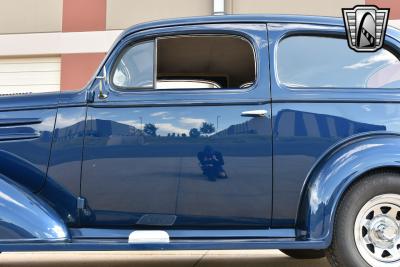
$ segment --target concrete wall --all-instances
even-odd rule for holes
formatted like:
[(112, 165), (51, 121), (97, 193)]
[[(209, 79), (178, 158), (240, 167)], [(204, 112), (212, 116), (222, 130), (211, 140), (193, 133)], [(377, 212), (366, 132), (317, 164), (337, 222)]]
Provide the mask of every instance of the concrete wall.
[(62, 27), (63, 0), (1, 0), (0, 5), (0, 34), (11, 33), (45, 32), (52, 32), (61, 31)]
[(365, 0), (304, 0), (300, 1), (292, 0), (266, 1), (262, 0), (226, 0), (225, 2), (229, 13), (234, 14), (262, 13), (277, 14), (295, 14), (312, 15), (335, 16), (342, 16), (341, 8), (346, 7), (352, 7), (358, 4), (364, 4)]
[(138, 23), (160, 19), (180, 17), (195, 16), (211, 15), (213, 8), (213, 0), (132, 0), (108, 0), (107, 3), (106, 30), (119, 29), (124, 29)]
[[(14, 58), (17, 62), (20, 58), (57, 56), (61, 62), (60, 73), (61, 81), (60, 86), (61, 90), (76, 89), (85, 85), (104, 56), (111, 44), (123, 29), (139, 23), (167, 18), (212, 15), (213, 11), (213, 0), (0, 0), (0, 58)], [(400, 28), (400, 0), (225, 0), (227, 14), (252, 14), (257, 13), (319, 15), (342, 17), (341, 8), (362, 4), (373, 4), (378, 6), (391, 8), (390, 18), (392, 19), (391, 24)]]

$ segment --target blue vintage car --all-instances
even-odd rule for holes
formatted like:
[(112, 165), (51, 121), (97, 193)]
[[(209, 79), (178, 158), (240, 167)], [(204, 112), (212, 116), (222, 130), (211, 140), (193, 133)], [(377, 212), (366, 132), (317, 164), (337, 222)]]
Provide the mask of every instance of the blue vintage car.
[(94, 77), (83, 90), (64, 92), (0, 97), (0, 251), (67, 250), (256, 249), (279, 249), (296, 258), (314, 258), (327, 256), (333, 266), (400, 266), (400, 32), (389, 27), (383, 48), (375, 52), (363, 53), (355, 52), (348, 47), (342, 19), (296, 16), (215, 16), (162, 21), (143, 24), (126, 30), (116, 42)]

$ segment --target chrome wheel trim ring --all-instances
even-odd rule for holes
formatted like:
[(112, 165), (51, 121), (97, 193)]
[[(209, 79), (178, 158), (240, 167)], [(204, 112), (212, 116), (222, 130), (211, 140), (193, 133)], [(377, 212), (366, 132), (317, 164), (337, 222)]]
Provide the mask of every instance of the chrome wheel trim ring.
[(355, 243), (359, 252), (365, 261), (372, 266), (400, 266), (400, 195), (394, 194), (383, 194), (385, 195), (380, 195), (370, 200), (362, 207), (357, 216), (354, 227), (354, 233)]

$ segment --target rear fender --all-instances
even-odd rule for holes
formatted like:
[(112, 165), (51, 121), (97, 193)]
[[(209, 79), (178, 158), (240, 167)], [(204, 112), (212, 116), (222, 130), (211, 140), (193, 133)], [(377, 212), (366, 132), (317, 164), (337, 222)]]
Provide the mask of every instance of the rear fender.
[(303, 188), (302, 198), (297, 217), (297, 235), (308, 240), (323, 241), (328, 248), (332, 238), (334, 219), (337, 207), (344, 193), (349, 187), (354, 182), (368, 172), (378, 168), (396, 168), (400, 167), (400, 135), (388, 133), (371, 133), (364, 135), (354, 137), (338, 145), (327, 152), (318, 162), (310, 173)]

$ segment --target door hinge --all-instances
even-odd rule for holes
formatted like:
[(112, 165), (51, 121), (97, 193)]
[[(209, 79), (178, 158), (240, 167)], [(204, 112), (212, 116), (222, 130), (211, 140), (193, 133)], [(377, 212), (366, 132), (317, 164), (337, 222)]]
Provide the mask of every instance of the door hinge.
[(80, 210), (84, 210), (86, 205), (86, 200), (84, 198), (80, 197), (78, 197), (77, 200), (77, 209)]
[(89, 103), (93, 103), (95, 98), (95, 91), (90, 89), (88, 90), (87, 91), (87, 102)]

